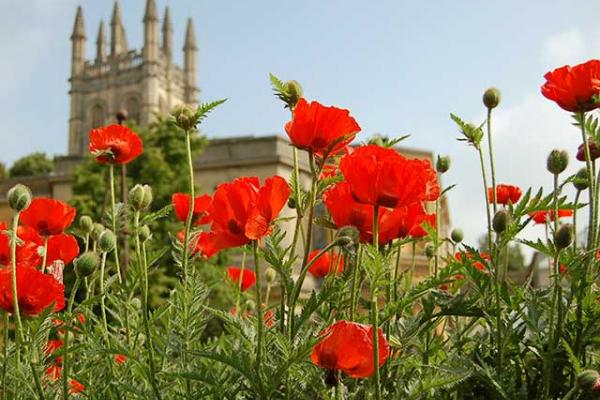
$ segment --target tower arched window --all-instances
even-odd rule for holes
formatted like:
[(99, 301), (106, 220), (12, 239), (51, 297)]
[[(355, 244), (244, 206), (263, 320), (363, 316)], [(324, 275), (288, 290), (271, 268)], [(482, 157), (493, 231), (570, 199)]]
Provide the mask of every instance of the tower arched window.
[(127, 111), (129, 120), (134, 121), (139, 124), (140, 122), (140, 103), (137, 97), (132, 96), (127, 98), (125, 102), (124, 107)]
[(104, 125), (105, 123), (106, 113), (103, 106), (99, 104), (97, 104), (92, 107), (91, 112), (91, 128), (96, 128)]

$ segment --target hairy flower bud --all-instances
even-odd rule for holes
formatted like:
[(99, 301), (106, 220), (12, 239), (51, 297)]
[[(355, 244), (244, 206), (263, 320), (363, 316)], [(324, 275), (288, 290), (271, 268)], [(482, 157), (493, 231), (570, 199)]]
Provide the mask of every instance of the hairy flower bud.
[(439, 156), (438, 154), (436, 165), (436, 171), (442, 174), (446, 172), (450, 169), (451, 161), (450, 157), (448, 156)]
[(152, 202), (153, 198), (152, 188), (148, 185), (144, 185), (136, 184), (129, 192), (129, 201), (132, 206), (136, 211), (140, 211), (144, 210), (148, 208)]
[(90, 234), (92, 232), (94, 225), (93, 221), (91, 217), (87, 215), (85, 215), (80, 217), (79, 222), (79, 226), (86, 234)]
[(500, 233), (504, 232), (510, 223), (511, 217), (508, 211), (504, 210), (499, 210), (494, 216), (492, 222), (492, 227), (496, 233)]
[[(346, 226), (338, 230), (337, 236), (337, 240), (341, 240), (340, 246), (346, 246), (352, 243), (357, 243), (359, 239), (360, 233), (355, 227), (351, 226)], [(341, 244), (345, 242), (347, 244)], [(347, 242), (345, 241), (350, 240)]]
[(286, 102), (290, 108), (293, 108), (301, 97), (303, 96), (303, 89), (299, 82), (295, 80), (291, 80), (284, 83), (284, 88), (286, 96)]
[(369, 139), (368, 144), (372, 145), (376, 145), (382, 147), (386, 144), (385, 143), (384, 138), (380, 135), (378, 134), (373, 136)]
[(496, 88), (494, 87), (490, 87), (484, 92), (483, 97), (483, 102), (485, 106), (489, 109), (491, 109), (496, 108), (499, 104), (501, 99), (501, 95), (500, 91)]
[(274, 269), (270, 268), (268, 268), (265, 273), (266, 280), (268, 283), (272, 283), (275, 281), (276, 277), (276, 272)]
[(573, 186), (577, 189), (575, 190), (581, 191), (586, 190), (588, 187), (589, 182), (588, 177), (588, 173), (586, 168), (582, 168), (577, 172), (573, 181)]
[(10, 189), (7, 194), (7, 198), (10, 208), (18, 212), (25, 210), (31, 203), (32, 195), (31, 190), (26, 186), (21, 184), (17, 184)]
[(597, 371), (593, 370), (584, 370), (577, 376), (576, 381), (576, 386), (585, 391), (592, 391), (597, 387), (600, 382), (600, 375)]
[(567, 151), (562, 150), (558, 150), (556, 149), (551, 151), (548, 157), (547, 162), (547, 170), (553, 174), (557, 175), (563, 172), (566, 168), (568, 164), (569, 159)]
[(141, 301), (139, 298), (135, 297), (131, 299), (130, 304), (135, 308), (138, 310), (141, 310), (142, 306)]
[(451, 239), (456, 243), (461, 243), (464, 238), (464, 234), (462, 230), (463, 229), (456, 228), (452, 230), (451, 235)]
[(428, 258), (432, 258), (435, 254), (435, 248), (432, 244), (428, 244), (425, 248), (425, 254)]
[(186, 131), (189, 131), (195, 127), (197, 122), (195, 113), (193, 109), (187, 105), (183, 104), (177, 106), (173, 109), (172, 114), (175, 119), (176, 124), (182, 129)]
[(563, 249), (568, 247), (572, 243), (573, 239), (573, 226), (570, 224), (563, 224), (554, 234), (554, 240), (555, 246), (559, 249)]
[(143, 243), (144, 242), (150, 239), (152, 235), (152, 234), (148, 225), (144, 225), (140, 228), (139, 233), (140, 239)]
[(93, 226), (92, 230), (90, 233), (91, 238), (96, 241), (97, 241), (103, 231), (106, 229), (102, 224), (98, 223), (94, 223)]
[(86, 277), (92, 275), (96, 269), (100, 261), (98, 256), (95, 252), (89, 251), (79, 256), (74, 262), (75, 271), (79, 277)]
[(102, 252), (110, 252), (115, 248), (116, 244), (116, 236), (110, 229), (105, 229), (100, 235), (98, 239), (98, 246)]

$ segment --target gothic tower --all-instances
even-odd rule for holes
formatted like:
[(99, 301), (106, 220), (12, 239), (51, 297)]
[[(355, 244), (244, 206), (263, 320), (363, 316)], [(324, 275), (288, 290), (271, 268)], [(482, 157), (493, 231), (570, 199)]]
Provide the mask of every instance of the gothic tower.
[(161, 28), (155, 0), (147, 0), (143, 18), (144, 42), (141, 50), (129, 49), (122, 19), (119, 1), (115, 1), (109, 28), (110, 39), (107, 43), (104, 21), (100, 22), (96, 42), (95, 59), (86, 61), (86, 38), (82, 8), (78, 6), (71, 40), (72, 44), (72, 53), (70, 87), (70, 109), (68, 150), (70, 156), (80, 156), (86, 154), (89, 129), (115, 122), (115, 115), (121, 109), (127, 109), (130, 118), (143, 126), (152, 121), (156, 113), (166, 113), (176, 105), (182, 103), (195, 104), (198, 100), (197, 75), (196, 64), (197, 52), (192, 21), (188, 20), (183, 51), (183, 66), (176, 65), (173, 60), (173, 27), (168, 6), (165, 10)]

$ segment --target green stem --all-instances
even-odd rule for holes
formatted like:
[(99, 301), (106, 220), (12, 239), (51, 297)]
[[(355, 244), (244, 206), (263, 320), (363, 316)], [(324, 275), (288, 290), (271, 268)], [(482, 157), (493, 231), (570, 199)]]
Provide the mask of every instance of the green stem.
[(359, 277), (358, 275), (362, 259), (362, 247), (359, 242), (357, 252), (356, 261), (352, 273), (351, 299), (350, 310), (350, 321), (354, 321), (356, 310), (356, 306), (358, 294), (361, 290), (360, 284), (358, 286), (358, 281)]
[(574, 386), (563, 398), (562, 400), (569, 400), (573, 399), (579, 390), (580, 389), (576, 386)]
[[(115, 190), (114, 175), (114, 165), (110, 163), (109, 168), (109, 180), (111, 203), (111, 216), (112, 228), (113, 232), (118, 238), (119, 234), (117, 227), (116, 204)], [(121, 272), (119, 255), (118, 250), (118, 246), (115, 246), (113, 251), (115, 264), (117, 272), (119, 283), (122, 283), (122, 279)]]
[(8, 392), (6, 383), (6, 379), (8, 362), (8, 354), (9, 332), (9, 313), (4, 311), (3, 316), (3, 354), (2, 377), (2, 384), (1, 388), (2, 394), (2, 400), (6, 400), (7, 392)]
[[(379, 328), (378, 313), (377, 282), (378, 276), (372, 277), (371, 286), (371, 303), (373, 342), (374, 375), (375, 397), (376, 400), (381, 400), (382, 397), (380, 383), (379, 352), (379, 345), (378, 326)], [(379, 205), (374, 205), (373, 224), (373, 246), (378, 252), (379, 248)]]
[(41, 269), (42, 273), (44, 273), (45, 272), (47, 260), (48, 244), (49, 237), (47, 236), (44, 237), (43, 253), (43, 257)]
[(435, 202), (435, 209), (436, 227), (435, 244), (434, 242), (435, 247), (434, 266), (434, 275), (436, 279), (438, 275), (439, 261), (439, 207), (439, 203), (440, 199), (438, 198)]
[(407, 280), (407, 290), (411, 289), (413, 285), (413, 280), (414, 274), (416, 267), (416, 243), (417, 243), (415, 239), (413, 239), (411, 249), (411, 263)]
[(493, 253), (492, 233), (491, 214), (490, 205), (488, 200), (487, 191), (487, 177), (483, 152), (480, 147), (476, 147), (479, 155), (480, 164), (482, 175), (484, 192), (484, 196), (486, 207), (487, 232), (487, 241), (491, 255)]
[(106, 312), (105, 297), (106, 297), (104, 284), (105, 278), (105, 270), (107, 254), (106, 252), (103, 252), (101, 257), (100, 274), (100, 280), (99, 284), (100, 288), (100, 294), (101, 312), (103, 327), (103, 332), (106, 344), (109, 345), (109, 335), (107, 319)]
[(16, 324), (15, 342), (17, 350), (16, 351), (16, 367), (18, 372), (20, 373), (20, 353), (19, 344), (24, 342), (23, 329), (20, 312), (18, 300), (17, 275), (16, 255), (17, 235), (17, 230), (20, 216), (20, 212), (16, 212), (13, 218), (11, 230), (11, 239), (10, 243), (11, 259), (11, 275), (13, 307), (13, 312)]
[(259, 382), (259, 387), (262, 387), (261, 371), (263, 344), (263, 334), (264, 326), (262, 307), (262, 297), (261, 272), (259, 263), (258, 246), (258, 240), (252, 241), (254, 261), (254, 266), (256, 277), (255, 292), (256, 290), (256, 306), (257, 328), (257, 337), (256, 360), (256, 372)]
[(491, 122), (492, 118), (492, 109), (488, 107), (487, 118), (488, 145), (490, 161), (490, 166), (491, 178), (493, 194), (493, 209), (494, 215), (497, 211), (497, 199), (495, 174), (494, 157), (493, 153), (492, 134)]
[(69, 346), (71, 333), (70, 328), (72, 317), (72, 309), (76, 293), (78, 289), (80, 284), (80, 279), (78, 275), (70, 294), (68, 302), (67, 309), (65, 324), (65, 331), (63, 347), (64, 352), (63, 355), (63, 370), (62, 374), (63, 394), (63, 399), (68, 400), (70, 394), (69, 391), (69, 366), (70, 368), (69, 359)]
[(193, 161), (191, 143), (191, 131), (185, 131), (186, 140), (187, 160), (189, 173), (190, 195), (190, 203), (185, 225), (183, 249), (182, 272), (182, 276), (183, 280), (186, 280), (188, 273), (188, 261), (189, 239), (193, 216), (195, 199), (195, 190)]
[(401, 256), (402, 246), (402, 242), (400, 242), (397, 247), (397, 251), (395, 265), (395, 269), (393, 279), (393, 297), (394, 301), (398, 301), (398, 281), (400, 273), (400, 266)]

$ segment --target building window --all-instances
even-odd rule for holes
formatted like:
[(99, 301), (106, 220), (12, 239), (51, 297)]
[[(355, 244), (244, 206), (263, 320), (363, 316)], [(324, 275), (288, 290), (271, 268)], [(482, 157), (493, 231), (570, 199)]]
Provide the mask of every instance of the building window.
[(130, 121), (134, 121), (139, 124), (140, 122), (140, 107), (139, 100), (135, 97), (131, 97), (127, 98), (124, 105), (126, 110), (128, 114), (128, 118)]
[(106, 115), (104, 108), (99, 104), (97, 104), (92, 107), (91, 114), (91, 128), (95, 128), (103, 126), (105, 123), (105, 113)]

